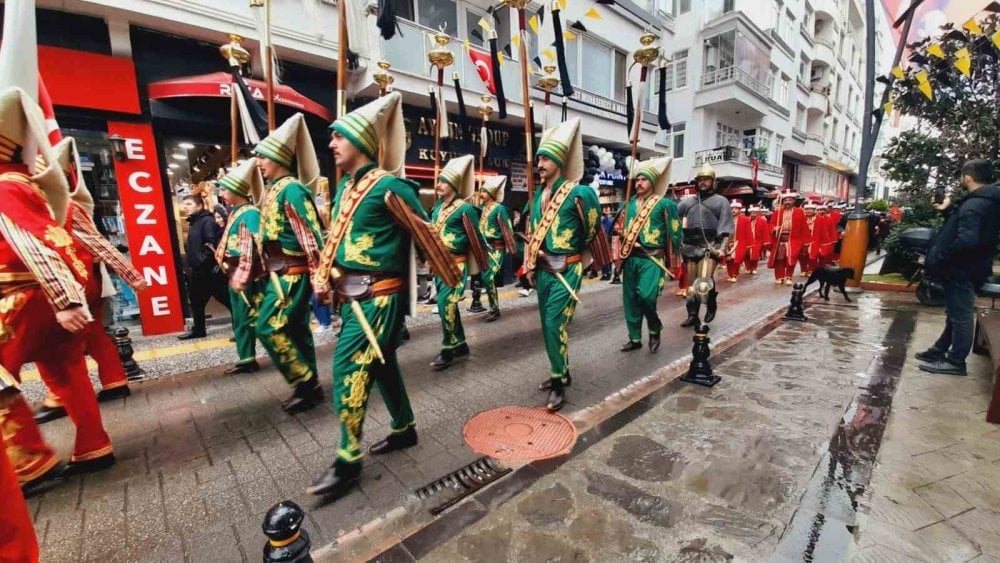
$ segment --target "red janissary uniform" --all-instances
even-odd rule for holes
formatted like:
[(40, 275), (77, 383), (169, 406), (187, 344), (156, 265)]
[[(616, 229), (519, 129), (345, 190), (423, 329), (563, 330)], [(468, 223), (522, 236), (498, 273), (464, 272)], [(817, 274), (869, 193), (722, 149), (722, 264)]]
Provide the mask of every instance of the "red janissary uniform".
[[(0, 434), (0, 561), (25, 562), (33, 563), (38, 561), (38, 549), (37, 540), (30, 515), (24, 500), (17, 478), (4, 447), (4, 438)], [(0, 365), (0, 391), (18, 388), (17, 380)]]
[[(0, 261), (0, 365), (17, 378), (23, 364), (33, 361), (52, 376), (44, 378), (46, 385), (66, 401), (65, 407), (76, 428), (75, 444), (71, 461), (86, 461), (112, 454), (110, 439), (103, 427), (96, 399), (87, 373), (82, 340), (60, 327), (53, 312), (77, 306), (86, 306), (87, 301), (84, 289), (87, 282), (89, 266), (74, 250), (72, 237), (53, 220), (45, 197), (28, 178), (26, 165), (2, 163), (0, 167)], [(26, 402), (19, 397), (7, 412), (0, 415), (0, 424), (8, 456), (21, 483), (31, 482), (56, 466), (59, 460), (42, 437)]]
[[(139, 287), (143, 282), (141, 275), (125, 257), (100, 234), (87, 211), (77, 202), (71, 200), (67, 217), (67, 228), (73, 237), (74, 249), (78, 256), (85, 257), (94, 263), (86, 288), (86, 298), (94, 320), (78, 335), (83, 341), (85, 354), (91, 356), (98, 365), (98, 374), (103, 390), (126, 386), (128, 382), (115, 345), (104, 329), (102, 295), (102, 281), (98, 262), (102, 262), (133, 288)], [(51, 391), (45, 402), (47, 406), (55, 406), (61, 404), (61, 400)], [(39, 366), (39, 371), (43, 378), (47, 375), (48, 367)]]
[(804, 245), (798, 256), (798, 260), (801, 272), (804, 276), (810, 274), (815, 268), (820, 247), (820, 243), (823, 231), (822, 221), (819, 216), (814, 214), (813, 216), (806, 216), (806, 223), (808, 230), (808, 236)]
[(783, 207), (773, 213), (770, 226), (772, 235), (771, 239), (772, 251), (768, 260), (768, 267), (775, 269), (775, 280), (790, 279), (794, 271), (795, 261), (799, 256), (805, 243), (807, 243), (810, 235), (804, 212), (801, 208), (793, 208), (789, 210)]
[(834, 244), (831, 251), (829, 262), (839, 262), (839, 254), (837, 244), (841, 238), (841, 234), (838, 227), (843, 214), (838, 210), (834, 209), (829, 212), (828, 218), (829, 217), (830, 228), (832, 232)]
[(757, 272), (759, 262), (765, 247), (770, 244), (770, 227), (767, 220), (763, 215), (750, 219), (752, 227), (753, 239), (749, 253), (746, 258), (745, 267), (749, 272)]
[[(749, 217), (740, 213), (735, 219), (735, 231), (733, 239), (734, 252), (727, 259), (727, 272), (730, 278), (734, 278), (738, 276), (740, 270), (740, 266), (745, 263), (749, 264), (750, 257), (750, 253), (754, 243), (754, 235), (751, 221)], [(747, 270), (751, 271), (748, 264)]]
[(827, 265), (831, 262), (835, 244), (837, 241), (837, 233), (830, 214), (821, 214), (817, 215), (814, 231), (813, 244), (810, 250), (810, 257), (815, 267)]

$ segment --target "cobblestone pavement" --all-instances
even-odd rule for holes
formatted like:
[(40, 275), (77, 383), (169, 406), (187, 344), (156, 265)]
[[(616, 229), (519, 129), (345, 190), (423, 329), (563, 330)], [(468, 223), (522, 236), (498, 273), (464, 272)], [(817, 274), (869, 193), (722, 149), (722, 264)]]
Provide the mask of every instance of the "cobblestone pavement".
[[(428, 365), (439, 349), (440, 329), (424, 316), (399, 354), (420, 431), (420, 446), (377, 459), (368, 459), (359, 490), (332, 504), (319, 508), (302, 490), (329, 465), (339, 436), (338, 422), (329, 404), (293, 418), (281, 412), (277, 403), (289, 393), (281, 377), (271, 367), (251, 376), (223, 377), (216, 368), (135, 385), (133, 397), (101, 406), (120, 463), (104, 473), (73, 479), (30, 501), (45, 561), (101, 560), (234, 561), (258, 559), (263, 540), (259, 525), (266, 509), (280, 500), (293, 499), (309, 511), (305, 526), (318, 547), (402, 504), (418, 487), (479, 458), (463, 444), (461, 428), (473, 414), (501, 405), (539, 405), (545, 400), (535, 387), (548, 373), (536, 309), (529, 303), (506, 310), (501, 321), (487, 325), (463, 311), (472, 358), (443, 373), (431, 373)], [(690, 352), (690, 331), (675, 327), (685, 317), (682, 301), (669, 292), (662, 297), (661, 313), (667, 326), (659, 354), (637, 352), (624, 356), (617, 349), (625, 339), (619, 287), (603, 283), (586, 286), (572, 327), (570, 351), (574, 380), (565, 414), (599, 402), (606, 396)], [(722, 288), (721, 311), (713, 326), (714, 339), (743, 330), (788, 303), (789, 288), (775, 287), (767, 275)], [(377, 395), (372, 400), (366, 425), (365, 446), (387, 433), (388, 414)], [(70, 422), (62, 420), (43, 426), (46, 437), (65, 455), (70, 451)], [(323, 387), (329, 392), (331, 345), (319, 348)]]

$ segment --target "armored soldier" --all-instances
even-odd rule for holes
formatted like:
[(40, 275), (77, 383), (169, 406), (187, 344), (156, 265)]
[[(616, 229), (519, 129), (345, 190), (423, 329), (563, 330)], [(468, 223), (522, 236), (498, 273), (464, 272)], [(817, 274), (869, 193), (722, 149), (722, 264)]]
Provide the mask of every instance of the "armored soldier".
[(267, 283), (254, 237), (260, 230), (260, 211), (253, 203), (259, 202), (263, 189), (263, 180), (254, 160), (247, 160), (232, 171), (219, 182), (222, 198), (232, 207), (220, 242), (216, 250), (216, 259), (228, 277), (233, 329), (238, 355), (237, 363), (225, 371), (226, 375), (255, 372), (260, 369), (256, 357), (256, 324), (260, 305), (263, 298), (262, 286)]
[(331, 144), (336, 164), (345, 174), (337, 190), (329, 235), (312, 276), (318, 297), (327, 294), (331, 280), (343, 322), (333, 356), (334, 404), (341, 422), (340, 442), (333, 464), (306, 492), (337, 498), (353, 488), (360, 474), (363, 454), (361, 448), (362, 432), (371, 386), (376, 383), (390, 414), (390, 435), (372, 446), (368, 452), (378, 455), (413, 446), (418, 442), (414, 418), (396, 355), (405, 313), (416, 306), (415, 262), (411, 249), (411, 239), (423, 248), (431, 268), (452, 288), (460, 283), (464, 273), (458, 270), (453, 256), (429, 224), (419, 201), (417, 183), (402, 179), (406, 138), (399, 92), (392, 92), (342, 117), (333, 124)]
[[(84, 353), (92, 357), (97, 364), (101, 390), (96, 396), (99, 403), (131, 395), (126, 374), (117, 352), (117, 347), (105, 330), (102, 297), (104, 283), (110, 283), (108, 268), (115, 272), (120, 278), (137, 292), (145, 291), (147, 285), (139, 272), (97, 229), (92, 219), (94, 207), (94, 202), (82, 176), (75, 140), (67, 136), (54, 147), (59, 164), (72, 188), (66, 227), (73, 239), (74, 249), (77, 255), (93, 263), (85, 290), (89, 308), (94, 318), (79, 335), (84, 343)], [(60, 398), (50, 389), (48, 395), (35, 415), (35, 419), (39, 424), (67, 416)], [(47, 365), (38, 365), (43, 380), (49, 380), (56, 375), (51, 374)]]
[(734, 224), (728, 200), (715, 192), (716, 173), (710, 165), (704, 164), (695, 177), (697, 192), (695, 196), (682, 200), (678, 206), (683, 228), (683, 244), (682, 251), (688, 276), (691, 280), (687, 296), (687, 319), (681, 323), (681, 327), (697, 327), (700, 323), (700, 308), (702, 303), (706, 305), (704, 322), (709, 323), (714, 319), (717, 309), (717, 292), (714, 276), (715, 270), (727, 247), (728, 239), (734, 234)]
[(500, 274), (506, 255), (516, 253), (516, 244), (513, 227), (507, 209), (502, 203), (504, 199), (507, 177), (502, 175), (485, 178), (479, 192), (479, 197), (482, 208), (479, 230), (487, 244), (489, 267), (480, 274), (484, 284), (491, 310), (484, 318), (484, 322), (493, 322), (501, 317), (497, 289)]
[(449, 287), (440, 276), (436, 276), (437, 304), (443, 334), (441, 351), (431, 364), (434, 371), (441, 371), (451, 366), (455, 360), (468, 357), (470, 351), (466, 342), (458, 305), (464, 297), (465, 280), (470, 272), (475, 275), (489, 266), (485, 245), (477, 228), (480, 218), (478, 210), (466, 201), (473, 193), (475, 180), (473, 170), (474, 157), (467, 155), (450, 160), (440, 172), (436, 186), (438, 199), (431, 213), (432, 225), (451, 254), (457, 266), (463, 273), (463, 282), (455, 287)]
[(538, 387), (548, 392), (547, 409), (557, 412), (565, 403), (565, 389), (572, 381), (568, 367), (569, 325), (575, 313), (584, 267), (584, 252), (600, 233), (600, 203), (592, 187), (577, 185), (583, 173), (582, 141), (579, 118), (573, 118), (545, 131), (537, 152), (538, 173), (542, 183), (536, 189), (530, 209), (529, 227), (531, 236), (525, 250), (525, 269), (538, 291), (538, 302), (543, 338), (550, 365), (550, 377)]
[(627, 202), (624, 215), (624, 231), (621, 255), (623, 262), (622, 272), (623, 305), (629, 340), (621, 348), (622, 353), (642, 348), (642, 320), (646, 319), (649, 336), (649, 352), (656, 352), (660, 345), (660, 333), (663, 326), (657, 311), (657, 300), (664, 286), (671, 258), (681, 246), (681, 229), (676, 204), (665, 195), (672, 158), (662, 157), (638, 163), (635, 173), (635, 195)]
[[(310, 319), (312, 289), (310, 284), (307, 254), (319, 252), (309, 245), (322, 244), (321, 224), (310, 187), (319, 179), (319, 172), (315, 151), (302, 113), (293, 116), (255, 147), (257, 165), (268, 184), (261, 206), (259, 241), (268, 277), (262, 291), (255, 331), (275, 365), (294, 390), (293, 395), (282, 403), (282, 409), (290, 414), (312, 409), (324, 399), (317, 377), (316, 357)], [(305, 220), (305, 232), (294, 230), (289, 217), (289, 208)]]

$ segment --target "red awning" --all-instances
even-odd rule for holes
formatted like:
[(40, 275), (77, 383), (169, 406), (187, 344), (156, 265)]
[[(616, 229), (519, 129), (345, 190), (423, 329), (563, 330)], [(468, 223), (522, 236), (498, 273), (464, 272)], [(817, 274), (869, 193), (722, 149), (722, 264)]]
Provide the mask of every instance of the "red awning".
[[(224, 71), (207, 74), (169, 79), (149, 84), (148, 93), (150, 99), (158, 99), (192, 97), (216, 97), (227, 98), (231, 97), (232, 76)], [(308, 98), (286, 85), (275, 85), (275, 103), (312, 114), (328, 122), (332, 119), (331, 112), (322, 105)], [(247, 79), (247, 84), (253, 96), (260, 101), (265, 101), (266, 84), (262, 81)]]

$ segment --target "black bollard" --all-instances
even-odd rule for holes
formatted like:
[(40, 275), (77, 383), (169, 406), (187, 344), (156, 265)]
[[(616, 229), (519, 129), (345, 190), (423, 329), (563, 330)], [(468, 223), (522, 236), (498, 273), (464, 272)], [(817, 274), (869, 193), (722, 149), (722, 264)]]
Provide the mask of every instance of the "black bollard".
[(800, 283), (796, 283), (793, 287), (789, 307), (783, 319), (787, 320), (803, 322), (808, 320), (804, 313), (803, 303), (804, 293), (804, 285)]
[(310, 552), (311, 543), (307, 531), (301, 528), (304, 517), (304, 511), (294, 502), (286, 500), (271, 507), (265, 515), (262, 525), (262, 529), (268, 540), (263, 549), (263, 563), (312, 563)]
[(132, 340), (129, 336), (129, 330), (124, 327), (120, 327), (114, 330), (114, 337), (118, 355), (129, 381), (141, 381), (145, 379), (145, 371), (139, 367), (133, 357), (134, 351), (132, 344)]
[(713, 369), (709, 362), (710, 350), (709, 326), (706, 323), (697, 328), (693, 337), (692, 359), (688, 371), (680, 380), (686, 382), (708, 387), (712, 387), (720, 381), (721, 377), (713, 374)]
[(472, 276), (472, 302), (468, 310), (472, 313), (481, 313), (487, 311), (482, 304), (483, 285), (479, 274)]

